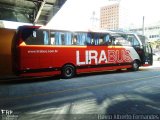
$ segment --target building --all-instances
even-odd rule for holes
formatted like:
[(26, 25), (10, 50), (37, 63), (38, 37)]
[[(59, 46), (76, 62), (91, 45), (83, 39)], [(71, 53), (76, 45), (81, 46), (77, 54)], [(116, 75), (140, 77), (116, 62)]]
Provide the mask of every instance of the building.
[[(153, 41), (160, 40), (160, 21), (151, 25), (147, 25), (144, 30), (144, 35), (151, 41)], [(135, 29), (131, 29), (131, 31), (140, 33), (141, 35), (142, 33), (142, 28), (137, 28)]]
[(117, 3), (115, 4), (114, 4), (102, 7), (100, 11), (100, 27), (103, 29), (110, 29), (114, 30), (119, 28), (119, 4)]

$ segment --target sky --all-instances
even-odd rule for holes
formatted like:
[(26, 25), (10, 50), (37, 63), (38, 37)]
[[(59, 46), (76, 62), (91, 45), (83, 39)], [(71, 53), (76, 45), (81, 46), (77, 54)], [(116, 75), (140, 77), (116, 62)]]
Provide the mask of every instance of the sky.
[(126, 24), (126, 26), (137, 27), (141, 27), (142, 25), (143, 15), (145, 18), (145, 25), (147, 26), (155, 23), (159, 21), (160, 21), (160, 15), (159, 13), (160, 9), (159, 5), (160, 7), (160, 0), (121, 0), (121, 9), (123, 9), (123, 12), (120, 14), (122, 14), (124, 19), (125, 19), (125, 14), (127, 19), (124, 23), (121, 24)]
[(100, 18), (100, 7), (115, 3), (115, 2), (119, 1), (120, 2), (121, 16), (124, 18), (120, 21), (121, 27), (138, 27), (142, 26), (142, 19), (144, 15), (145, 17), (145, 23), (146, 25), (154, 23), (160, 21), (160, 13), (159, 15), (160, 7), (160, 0), (67, 0), (66, 2), (58, 12), (50, 21), (46, 26), (52, 29), (63, 29), (72, 30), (89, 29), (93, 27), (94, 25), (92, 17), (96, 18), (94, 22), (98, 23), (98, 22)]

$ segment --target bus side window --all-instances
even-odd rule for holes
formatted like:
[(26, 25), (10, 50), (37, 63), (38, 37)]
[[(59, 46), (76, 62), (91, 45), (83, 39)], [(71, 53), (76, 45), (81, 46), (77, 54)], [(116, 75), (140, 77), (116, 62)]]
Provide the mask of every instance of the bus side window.
[(111, 43), (110, 36), (109, 35), (105, 35), (104, 37), (103, 35), (103, 42), (100, 44), (105, 45), (110, 45)]
[(44, 45), (49, 45), (50, 44), (49, 41), (49, 36), (47, 31), (43, 31), (44, 39)]
[(128, 40), (131, 44), (133, 46), (140, 46), (140, 44), (138, 40), (137, 40), (135, 36), (131, 35), (129, 37), (128, 35)]
[(114, 39), (115, 39), (114, 41), (114, 45), (121, 46), (131, 46), (131, 43), (129, 41), (122, 37), (115, 37)]
[(100, 37), (99, 40), (99, 45), (105, 45), (105, 42), (104, 37)]
[(115, 39), (115, 45), (119, 46), (123, 45), (123, 38), (119, 37), (118, 37), (116, 38)]
[(95, 33), (94, 37), (94, 41), (93, 45), (99, 45), (99, 34), (97, 34)]
[(132, 46), (133, 45), (133, 41), (132, 37), (128, 37), (128, 41), (131, 42)]
[(50, 32), (50, 37), (51, 45), (55, 45), (55, 32)]
[(27, 45), (35, 45), (36, 43), (36, 34), (37, 34), (36, 30), (30, 29), (24, 29), (21, 34), (22, 34), (22, 38), (23, 40), (26, 44)]
[(33, 36), (35, 39), (37, 35), (36, 31), (33, 31)]
[(67, 45), (71, 45), (72, 43), (72, 34), (70, 32), (66, 32), (64, 35), (64, 44)]
[(48, 32), (46, 31), (40, 30), (26, 29), (22, 32), (22, 37), (26, 44), (29, 45), (48, 45), (49, 43), (49, 39)]
[(41, 30), (37, 30), (36, 33), (37, 33), (36, 38), (36, 40), (34, 44), (37, 45), (44, 45), (44, 35), (42, 31)]
[(140, 46), (140, 44), (138, 40), (136, 39), (134, 39), (134, 46)]
[(76, 40), (76, 44), (79, 45), (86, 45), (88, 42), (87, 33), (74, 33), (77, 35), (74, 35), (74, 36)]
[(85, 43), (87, 38), (87, 34), (86, 33), (82, 33), (82, 39), (81, 43), (83, 44), (80, 45), (85, 45)]
[(87, 34), (85, 33), (77, 33), (76, 35), (77, 41), (77, 45), (85, 45), (87, 41), (86, 38), (87, 40)]
[(113, 37), (112, 40), (112, 45), (117, 45), (117, 41), (115, 37)]
[(72, 38), (72, 45), (77, 45), (77, 35), (73, 35)]
[(55, 35), (55, 45), (62, 45), (61, 34), (61, 32), (56, 32)]
[(92, 45), (92, 41), (93, 42), (91, 33), (89, 33), (88, 32), (87, 37), (85, 44), (88, 45)]
[(51, 32), (50, 37), (51, 35), (51, 44), (54, 45), (71, 45), (72, 42), (71, 37), (72, 39), (72, 34), (69, 32)]
[(61, 38), (60, 36), (61, 42), (60, 46), (61, 45), (65, 45), (65, 34), (63, 33), (61, 33)]

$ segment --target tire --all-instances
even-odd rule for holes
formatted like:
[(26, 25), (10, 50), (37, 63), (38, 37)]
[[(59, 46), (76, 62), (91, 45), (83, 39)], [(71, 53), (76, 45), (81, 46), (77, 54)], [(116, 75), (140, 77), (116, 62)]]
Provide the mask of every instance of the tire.
[(72, 65), (68, 64), (63, 67), (61, 72), (62, 78), (68, 79), (74, 77), (75, 75), (75, 67)]
[(139, 69), (139, 62), (135, 60), (136, 61), (133, 61), (131, 70), (134, 71), (138, 71)]

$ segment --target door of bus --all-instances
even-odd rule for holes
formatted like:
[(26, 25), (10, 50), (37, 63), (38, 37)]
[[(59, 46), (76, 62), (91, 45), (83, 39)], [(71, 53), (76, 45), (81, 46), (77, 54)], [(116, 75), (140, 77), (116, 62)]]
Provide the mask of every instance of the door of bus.
[(152, 48), (150, 44), (145, 44), (143, 50), (144, 48), (144, 55), (145, 63), (143, 64), (147, 64), (152, 65), (153, 63), (153, 57)]

